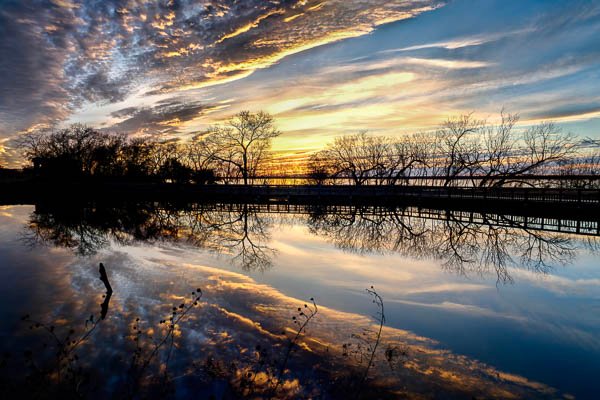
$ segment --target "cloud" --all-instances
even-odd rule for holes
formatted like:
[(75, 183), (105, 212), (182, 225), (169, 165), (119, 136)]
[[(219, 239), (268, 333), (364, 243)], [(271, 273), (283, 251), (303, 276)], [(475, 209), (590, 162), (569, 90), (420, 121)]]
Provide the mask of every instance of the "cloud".
[[(139, 317), (144, 325), (168, 314), (172, 305), (183, 301), (181, 295), (190, 289), (191, 282), (198, 282), (204, 293), (200, 307), (194, 310), (182, 325), (181, 334), (177, 336), (180, 357), (185, 359), (188, 354), (201, 355), (217, 353), (223, 361), (244, 360), (240, 355), (251, 351), (257, 344), (278, 351), (283, 338), (281, 331), (295, 331), (289, 314), (306, 300), (288, 296), (271, 286), (260, 283), (245, 275), (205, 264), (187, 263), (162, 257), (147, 248), (122, 248), (102, 255), (102, 259), (110, 266), (111, 282), (116, 292), (124, 295), (112, 300), (109, 312), (110, 324), (104, 327), (107, 337), (120, 337), (127, 328), (127, 322)], [(404, 348), (410, 355), (409, 362), (402, 364), (403, 379), (399, 379), (386, 363), (373, 365), (374, 375), (380, 377), (386, 388), (399, 388), (408, 393), (421, 393), (423, 387), (429, 388), (429, 393), (466, 393), (495, 398), (524, 398), (558, 394), (554, 389), (521, 376), (507, 373), (468, 357), (452, 353), (433, 340), (405, 330), (387, 327), (382, 332), (382, 341), (389, 348)], [(326, 361), (333, 368), (349, 368), (356, 360), (342, 356), (341, 343), (347, 343), (352, 335), (374, 327), (372, 319), (364, 315), (341, 311), (319, 304), (319, 314), (310, 323), (290, 366), (291, 374), (306, 371), (306, 365), (318, 365)], [(86, 302), (78, 299), (88, 297), (99, 283), (89, 261), (84, 262), (74, 261), (68, 267), (73, 274), (71, 290), (63, 294), (84, 308)], [(93, 356), (106, 358), (105, 351), (122, 351), (123, 343), (116, 342), (113, 346), (100, 348)], [(83, 315), (90, 312), (86, 309), (79, 312)], [(159, 282), (150, 286), (147, 282)]]
[(462, 49), (466, 47), (477, 46), (497, 41), (509, 37), (528, 33), (534, 30), (531, 28), (505, 32), (499, 32), (491, 34), (477, 35), (455, 38), (451, 40), (428, 43), (392, 49), (382, 50), (384, 51), (379, 52), (383, 54), (390, 53), (407, 52), (419, 50), (439, 48), (450, 50)]
[[(351, 0), (316, 1), (312, 0), (235, 1), (231, 0), (178, 1), (110, 0), (99, 2), (56, 0), (9, 1), (0, 2), (0, 137), (13, 136), (32, 127), (53, 125), (65, 120), (78, 110), (91, 104), (102, 105), (126, 101), (142, 87), (150, 95), (200, 88), (233, 81), (249, 76), (258, 69), (269, 67), (287, 56), (322, 45), (372, 32), (380, 24), (409, 18), (440, 6), (442, 2), (434, 0), (413, 0), (400, 2)], [(140, 110), (115, 127), (128, 131), (149, 130), (155, 127), (161, 132), (174, 130), (164, 126), (171, 112), (176, 119), (189, 121), (187, 113), (198, 113), (202, 107), (188, 105), (174, 106), (154, 105)]]
[(596, 299), (600, 298), (600, 279), (596, 278), (573, 278), (556, 275), (548, 275), (540, 276), (528, 271), (520, 270), (515, 272), (515, 276), (521, 280), (526, 281), (533, 286), (540, 287), (555, 294), (565, 296), (580, 296), (584, 295)]
[(26, 128), (35, 123), (48, 123), (65, 117), (69, 111), (65, 105), (69, 103), (69, 93), (62, 84), (65, 78), (64, 67), (67, 54), (59, 49), (65, 45), (70, 27), (62, 22), (69, 13), (55, 7), (48, 9), (31, 4), (15, 2), (1, 2), (0, 7), (0, 135), (6, 135)]
[(110, 126), (108, 129), (129, 134), (165, 134), (177, 132), (184, 123), (191, 121), (218, 107), (195, 102), (181, 102), (177, 100), (168, 100), (159, 103), (152, 107), (128, 107), (111, 113), (111, 117), (116, 118), (123, 118), (123, 120)]
[(0, 86), (2, 93), (0, 100), (0, 133), (4, 134), (25, 129), (35, 123), (52, 123), (62, 120), (81, 105), (87, 103), (120, 101), (143, 82), (150, 83), (153, 93), (198, 87), (234, 80), (251, 74), (255, 69), (267, 67), (290, 54), (334, 41), (367, 33), (381, 23), (408, 18), (438, 6), (436, 1), (413, 0), (399, 3), (377, 0), (366, 2), (358, 0), (321, 2), (308, 0), (250, 1), (210, 0), (200, 2), (188, 0), (176, 1), (113, 0), (102, 2), (28, 0), (2, 2), (0, 10)]
[(462, 69), (485, 68), (494, 64), (487, 62), (476, 61), (460, 60), (437, 59), (423, 58), (416, 58), (410, 57), (402, 60), (405, 63), (410, 64), (414, 64), (419, 66), (439, 68), (452, 69)]
[(559, 120), (583, 118), (594, 116), (600, 117), (600, 101), (593, 103), (584, 103), (582, 104), (572, 103), (534, 113), (531, 117), (535, 119), (546, 120)]
[[(174, 80), (167, 76), (158, 87), (158, 91), (183, 90), (205, 87), (217, 83), (229, 82), (247, 76), (257, 69), (269, 67), (287, 56), (319, 46), (344, 39), (363, 35), (372, 31), (380, 24), (409, 18), (439, 6), (435, 1), (410, 1), (399, 4), (377, 0), (369, 2), (353, 0), (324, 2), (306, 1), (276, 1), (268, 3), (257, 1), (231, 3), (226, 12), (214, 13), (199, 24), (187, 29), (174, 41), (164, 43), (163, 49), (153, 53), (153, 66), (161, 65), (165, 58), (171, 59), (168, 66), (185, 72)], [(199, 32), (211, 32), (201, 43), (197, 42)], [(194, 69), (181, 68), (189, 64), (196, 65)], [(203, 51), (189, 51), (200, 46)], [(178, 21), (176, 16), (174, 26)]]
[(393, 303), (399, 303), (412, 306), (442, 309), (448, 311), (467, 314), (474, 316), (481, 316), (493, 318), (499, 318), (510, 319), (520, 321), (526, 321), (526, 318), (521, 316), (508, 314), (500, 312), (487, 308), (469, 304), (463, 304), (445, 301), (440, 303), (433, 303), (419, 302), (407, 300), (392, 299), (387, 301)]

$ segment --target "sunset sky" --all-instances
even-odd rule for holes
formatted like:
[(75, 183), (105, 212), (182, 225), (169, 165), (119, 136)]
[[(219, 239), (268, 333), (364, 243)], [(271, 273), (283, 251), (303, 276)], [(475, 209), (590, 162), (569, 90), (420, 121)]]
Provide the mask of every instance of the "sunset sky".
[(83, 1), (57, 0), (0, 0), (0, 164), (12, 166), (21, 163), (15, 137), (31, 129), (77, 122), (116, 132), (187, 138), (243, 109), (272, 112), (283, 135), (274, 142), (274, 150), (300, 152), (320, 148), (334, 136), (366, 130), (374, 134), (401, 135), (410, 132), (431, 130), (449, 116), (472, 111), (492, 121), (503, 107), (508, 111), (520, 113), (522, 126), (544, 120), (554, 120), (582, 138), (600, 139), (600, 1), (584, 0), (404, 0), (197, 0), (165, 1), (123, 0)]

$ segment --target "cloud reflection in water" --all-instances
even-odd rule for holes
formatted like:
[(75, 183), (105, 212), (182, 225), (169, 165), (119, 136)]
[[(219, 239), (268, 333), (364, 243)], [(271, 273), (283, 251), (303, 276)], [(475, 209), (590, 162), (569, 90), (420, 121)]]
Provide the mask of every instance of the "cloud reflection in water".
[[(90, 364), (100, 366), (102, 360), (114, 360), (129, 347), (125, 336), (137, 316), (151, 326), (169, 314), (171, 307), (181, 300), (180, 296), (198, 285), (205, 293), (202, 304), (178, 337), (177, 365), (184, 370), (192, 361), (205, 359), (210, 356), (228, 363), (232, 360), (245, 360), (237, 366), (243, 370), (255, 355), (257, 345), (279, 351), (285, 343), (281, 331), (293, 329), (290, 319), (296, 307), (304, 302), (245, 275), (211, 266), (220, 264), (211, 256), (204, 257), (205, 262), (186, 261), (197, 245), (219, 252), (219, 247), (213, 246), (214, 240), (238, 242), (236, 232), (266, 232), (261, 245), (275, 247), (285, 255), (291, 251), (300, 259), (300, 249), (272, 245), (279, 242), (269, 238), (270, 229), (280, 235), (282, 229), (293, 235), (293, 227), (307, 216), (278, 217), (278, 225), (271, 219), (258, 230), (226, 230), (223, 226), (232, 226), (228, 221), (251, 225), (257, 223), (253, 218), (270, 218), (255, 212), (249, 218), (239, 217), (239, 209), (221, 210), (196, 209), (192, 211), (159, 207), (142, 216), (151, 223), (138, 226), (135, 214), (128, 212), (129, 222), (121, 215), (117, 222), (105, 218), (107, 211), (89, 210), (70, 220), (59, 214), (46, 211), (42, 221), (53, 221), (45, 225), (36, 225), (33, 229), (48, 229), (48, 237), (61, 239), (53, 245), (67, 244), (77, 250), (88, 232), (98, 233), (108, 239), (90, 242), (103, 244), (81, 258), (72, 258), (40, 274), (65, 274), (66, 285), (61, 285), (52, 302), (40, 301), (38, 313), (48, 319), (62, 319), (63, 325), (77, 324), (91, 313), (97, 313), (101, 302), (102, 285), (97, 278), (97, 264), (100, 260), (107, 265), (115, 293), (107, 320), (90, 346)], [(457, 396), (474, 393), (487, 397), (538, 397), (554, 393), (551, 389), (517, 375), (504, 373), (473, 359), (440, 349), (440, 343), (399, 329), (386, 328), (383, 335), (387, 347), (407, 349), (409, 357), (392, 371), (381, 354), (372, 383), (427, 396), (437, 393), (453, 393)], [(352, 335), (371, 325), (372, 321), (361, 312), (343, 312), (322, 306), (322, 311), (310, 326), (301, 350), (292, 358), (289, 390), (306, 392), (313, 390), (322, 374), (334, 375), (353, 366), (355, 362), (342, 356), (341, 345)], [(344, 238), (349, 235), (359, 241), (361, 229), (368, 233), (367, 238), (386, 232), (388, 220), (384, 218), (373, 231), (358, 223), (358, 231), (342, 230)], [(462, 289), (448, 282), (447, 286), (434, 285), (416, 290), (411, 295), (431, 294)], [(26, 222), (26, 213), (16, 207), (4, 211), (19, 215), (14, 225)], [(398, 251), (386, 243), (368, 251)], [(207, 233), (202, 229), (190, 228), (192, 221), (214, 230)], [(469, 291), (485, 290), (485, 285), (467, 284)], [(346, 261), (341, 254), (337, 262), (343, 264), (356, 255), (349, 251)], [(303, 288), (305, 297), (313, 295), (309, 286)], [(323, 235), (337, 245), (338, 236)], [(31, 222), (39, 224), (40, 219), (33, 214)], [(211, 213), (225, 214), (227, 218), (211, 216)], [(58, 226), (58, 236), (50, 229)], [(326, 226), (339, 227), (337, 222)], [(139, 207), (141, 213), (149, 212)]]

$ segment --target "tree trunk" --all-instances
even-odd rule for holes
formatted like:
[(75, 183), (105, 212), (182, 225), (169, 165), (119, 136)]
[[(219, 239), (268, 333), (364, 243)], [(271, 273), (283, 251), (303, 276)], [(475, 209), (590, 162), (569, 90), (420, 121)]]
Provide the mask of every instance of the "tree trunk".
[(244, 182), (244, 185), (248, 185), (248, 176), (247, 159), (247, 155), (245, 151), (243, 154), (243, 169), (242, 173)]

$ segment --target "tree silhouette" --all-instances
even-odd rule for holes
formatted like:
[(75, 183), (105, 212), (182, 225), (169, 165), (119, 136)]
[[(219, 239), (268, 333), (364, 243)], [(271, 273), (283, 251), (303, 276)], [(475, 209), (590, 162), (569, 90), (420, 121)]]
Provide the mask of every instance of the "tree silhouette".
[(272, 139), (277, 137), (282, 133), (275, 128), (273, 117), (267, 113), (263, 112), (252, 113), (248, 111), (242, 111), (230, 119), (226, 125), (214, 126), (204, 133), (207, 145), (211, 152), (211, 157), (225, 164), (231, 165), (236, 169), (243, 179), (244, 184), (248, 185), (249, 179), (255, 176), (268, 157)]
[(574, 151), (573, 136), (562, 132), (561, 128), (550, 122), (543, 122), (527, 129), (523, 132), (516, 131), (515, 126), (519, 119), (519, 115), (506, 113), (502, 110), (499, 124), (493, 125), (475, 118), (472, 113), (449, 118), (435, 134), (435, 150), (436, 162), (433, 169), (435, 174), (445, 177), (445, 186), (451, 185), (456, 177), (484, 177), (479, 180), (479, 186), (501, 186), (520, 182), (519, 177), (528, 174), (547, 172), (572, 157)]
[(329, 177), (339, 177), (348, 178), (354, 185), (363, 185), (370, 181), (379, 184), (398, 184), (412, 175), (414, 171), (427, 165), (427, 147), (421, 135), (410, 135), (397, 140), (385, 137), (377, 137), (368, 135), (366, 131), (357, 134), (338, 137), (322, 151), (318, 152), (311, 157), (308, 164), (309, 178), (319, 184)]

